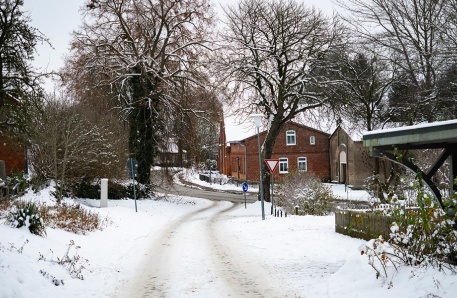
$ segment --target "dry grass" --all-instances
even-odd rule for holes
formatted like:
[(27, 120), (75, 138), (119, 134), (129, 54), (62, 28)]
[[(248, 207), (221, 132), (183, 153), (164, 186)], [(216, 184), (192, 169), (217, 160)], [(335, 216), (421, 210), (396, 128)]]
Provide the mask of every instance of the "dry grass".
[(77, 234), (84, 234), (96, 230), (101, 230), (107, 223), (107, 219), (102, 219), (98, 213), (87, 210), (78, 204), (70, 204), (63, 203), (53, 206), (42, 206), (40, 214), (47, 226), (60, 229)]
[[(109, 223), (108, 218), (101, 218), (99, 214), (86, 209), (82, 206), (78, 204), (67, 203), (63, 203), (51, 206), (43, 203), (31, 202), (36, 207), (37, 213), (44, 223), (45, 227), (61, 229), (76, 234), (85, 234), (89, 232), (101, 229)], [(8, 218), (15, 204), (19, 204), (21, 200), (2, 200), (0, 203), (0, 218)]]

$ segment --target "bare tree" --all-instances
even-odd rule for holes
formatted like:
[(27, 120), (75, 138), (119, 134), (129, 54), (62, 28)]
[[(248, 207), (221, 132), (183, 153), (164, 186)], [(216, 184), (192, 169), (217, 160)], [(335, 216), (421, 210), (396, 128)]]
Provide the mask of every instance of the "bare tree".
[(111, 139), (108, 127), (91, 123), (84, 114), (85, 110), (76, 105), (67, 94), (50, 94), (44, 105), (35, 110), (30, 119), (35, 128), (32, 137), (32, 144), (30, 149), (33, 172), (43, 179), (52, 179), (57, 183), (56, 196), (59, 202), (72, 183), (77, 182), (84, 178), (91, 179), (106, 177), (115, 177), (119, 163), (119, 153), (113, 149), (116, 143)]
[(185, 79), (198, 86), (198, 67), (201, 54), (207, 44), (208, 33), (211, 28), (212, 16), (207, 0), (183, 0), (179, 1), (165, 0), (98, 0), (89, 2), (86, 8), (86, 17), (80, 30), (75, 32), (72, 45), (74, 62), (82, 73), (95, 73), (100, 86), (110, 86), (113, 93), (119, 100), (123, 119), (128, 121), (130, 129), (129, 144), (130, 155), (136, 157), (139, 163), (138, 174), (140, 183), (149, 184), (150, 170), (161, 137), (160, 133), (166, 128), (164, 118), (177, 112), (180, 103), (177, 97), (177, 81)]
[(426, 0), (374, 0), (370, 1), (358, 0), (348, 0), (342, 1), (336, 1), (350, 13), (346, 17), (347, 23), (353, 27), (355, 33), (366, 42), (375, 45), (383, 56), (382, 59), (394, 64), (397, 70), (390, 98), (390, 103), (393, 108), (392, 113), (392, 119), (396, 121), (404, 121), (408, 123), (413, 123), (423, 121), (433, 121), (441, 117), (440, 109), (444, 108), (437, 97), (437, 88), (436, 83), (439, 73), (449, 61), (449, 56), (446, 50), (446, 42), (442, 34), (446, 27), (446, 1)]
[[(168, 121), (172, 127), (168, 131), (172, 131), (177, 141), (178, 150), (187, 150), (187, 159), (197, 165), (210, 157), (206, 149), (213, 148), (218, 145), (219, 129), (220, 122), (223, 116), (222, 106), (213, 89), (202, 86), (190, 86), (184, 81), (182, 84), (182, 88), (179, 96), (181, 112), (171, 116)], [(180, 151), (178, 156), (182, 157), (182, 151)], [(207, 85), (211, 85), (208, 81)], [(182, 165), (182, 160), (179, 164)]]
[[(328, 51), (338, 42), (341, 32), (336, 24), (323, 16), (321, 12), (306, 7), (292, 0), (241, 0), (238, 5), (226, 8), (227, 26), (222, 35), (223, 44), (217, 55), (217, 66), (231, 91), (229, 103), (236, 114), (247, 116), (252, 113), (262, 113), (267, 118), (273, 114), (273, 119), (262, 148), (262, 159), (270, 158), (275, 141), (284, 124), (300, 113), (320, 107), (332, 100), (324, 93), (324, 87), (330, 83), (321, 71)], [(265, 200), (269, 201), (270, 178), (266, 166), (262, 161), (264, 175), (263, 180)]]

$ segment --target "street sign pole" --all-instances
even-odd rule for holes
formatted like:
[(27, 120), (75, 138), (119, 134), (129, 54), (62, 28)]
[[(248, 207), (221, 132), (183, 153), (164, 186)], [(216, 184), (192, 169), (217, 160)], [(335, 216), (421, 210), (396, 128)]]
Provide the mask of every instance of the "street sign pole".
[(137, 203), (136, 192), (135, 181), (135, 177), (137, 173), (138, 162), (137, 161), (135, 158), (129, 158), (127, 162), (128, 173), (130, 177), (131, 176), (133, 184), (133, 188), (135, 205), (135, 210), (137, 213)]
[(133, 189), (134, 194), (135, 208), (136, 213), (137, 211), (137, 204), (136, 195), (135, 178), (135, 170), (133, 162), (133, 158), (131, 158), (130, 161), (131, 168), (133, 173), (132, 175)]
[(279, 159), (265, 159), (265, 163), (266, 163), (270, 171), (271, 177), (271, 203), (272, 201), (271, 210), (271, 214), (273, 214), (274, 204), (274, 172), (279, 163)]
[(248, 185), (247, 182), (243, 182), (242, 187), (242, 188), (244, 195), (245, 205), (245, 209), (247, 208), (246, 203), (246, 193), (248, 189)]
[(271, 213), (273, 216), (274, 203), (275, 205), (274, 198), (274, 173), (271, 173), (271, 177), (272, 181), (271, 186), (271, 196), (272, 200)]

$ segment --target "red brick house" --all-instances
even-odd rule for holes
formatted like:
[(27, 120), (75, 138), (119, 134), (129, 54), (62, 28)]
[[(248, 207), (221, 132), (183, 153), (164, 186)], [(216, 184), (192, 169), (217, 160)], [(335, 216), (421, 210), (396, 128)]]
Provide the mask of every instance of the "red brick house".
[(11, 134), (12, 133), (5, 129), (0, 132), (0, 160), (3, 160), (5, 164), (6, 176), (13, 172), (21, 172), (25, 171), (26, 164), (24, 144)]
[[(299, 170), (313, 173), (325, 181), (330, 180), (329, 149), (329, 134), (313, 128), (290, 121), (286, 123), (276, 140), (273, 150), (272, 159), (279, 159), (280, 163), (275, 172), (275, 179), (294, 171)], [(229, 141), (229, 146), (225, 148), (225, 155), (219, 157), (219, 170), (224, 174), (240, 180), (259, 181), (258, 141), (257, 134), (239, 141)], [(266, 135), (266, 131), (260, 132), (260, 143), (262, 145)]]

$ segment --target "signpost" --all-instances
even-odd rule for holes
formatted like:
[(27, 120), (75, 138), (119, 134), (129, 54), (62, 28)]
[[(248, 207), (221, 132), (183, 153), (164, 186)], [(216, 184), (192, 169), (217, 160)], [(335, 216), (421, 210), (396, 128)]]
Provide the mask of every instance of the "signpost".
[(242, 187), (242, 188), (244, 195), (245, 205), (245, 209), (247, 208), (246, 205), (246, 193), (248, 190), (248, 184), (247, 182), (243, 182)]
[(266, 163), (270, 171), (271, 175), (272, 182), (271, 183), (271, 200), (272, 204), (271, 209), (271, 214), (273, 214), (274, 198), (273, 194), (274, 190), (274, 172), (277, 167), (279, 163), (279, 159), (265, 159), (265, 163)]
[(130, 178), (132, 178), (134, 195), (135, 205), (135, 210), (137, 213), (136, 189), (135, 191), (135, 178), (137, 175), (138, 162), (137, 161), (135, 158), (129, 158), (127, 162), (128, 173)]

